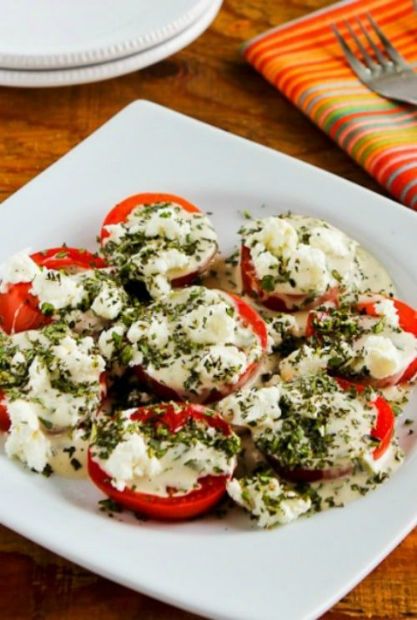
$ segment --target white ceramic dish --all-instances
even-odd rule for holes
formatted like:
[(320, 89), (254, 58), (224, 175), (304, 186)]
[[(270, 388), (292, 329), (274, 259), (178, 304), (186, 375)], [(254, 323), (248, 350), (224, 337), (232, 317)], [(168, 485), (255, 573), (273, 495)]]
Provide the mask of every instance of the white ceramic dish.
[[(417, 520), (417, 453), (414, 437), (404, 427), (400, 429), (408, 458), (398, 472), (376, 491), (342, 509), (335, 509), (272, 531), (257, 531), (246, 517), (210, 518), (178, 525), (139, 522), (128, 516), (112, 520), (96, 510), (100, 494), (88, 483), (33, 475), (0, 453), (0, 520), (7, 526), (50, 549), (106, 577), (173, 604), (210, 617), (241, 620), (302, 620), (319, 616), (367, 574), (412, 528)], [(184, 195), (211, 213), (224, 251), (230, 251), (236, 242), (243, 209), (262, 216), (286, 209), (327, 218), (373, 251), (390, 270), (404, 299), (417, 306), (417, 287), (415, 282), (417, 215), (387, 199), (309, 165), (144, 101), (132, 104), (57, 163), (0, 206), (1, 237), (0, 260), (23, 247), (41, 248), (63, 242), (92, 247), (104, 213), (118, 200), (137, 191), (167, 191)], [(408, 410), (409, 418), (417, 406), (415, 397)]]
[(93, 64), (123, 57), (159, 44), (178, 34), (199, 17), (207, 7), (207, 0), (89, 0), (85, 3), (78, 0), (17, 0), (0, 0), (0, 66), (9, 69), (59, 68)]
[(39, 70), (18, 70), (0, 69), (0, 85), (12, 87), (55, 87), (95, 82), (104, 80), (136, 71), (156, 63), (184, 48), (197, 38), (206, 30), (213, 20), (221, 7), (222, 0), (203, 0), (204, 10), (199, 17), (177, 35), (160, 44), (149, 48), (141, 52), (117, 60), (67, 69)]

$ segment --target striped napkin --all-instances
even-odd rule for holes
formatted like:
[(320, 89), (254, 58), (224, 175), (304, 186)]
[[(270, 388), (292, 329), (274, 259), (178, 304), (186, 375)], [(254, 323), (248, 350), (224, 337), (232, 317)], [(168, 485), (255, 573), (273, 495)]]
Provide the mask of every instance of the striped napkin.
[(266, 78), (364, 168), (398, 200), (408, 206), (417, 209), (417, 108), (389, 101), (369, 91), (353, 74), (346, 62), (333, 33), (328, 26), (336, 22), (343, 33), (347, 32), (342, 20), (370, 12), (397, 48), (411, 64), (417, 63), (417, 15), (414, 11), (412, 0), (352, 0), (340, 3), (264, 33), (251, 41), (244, 47), (244, 57)]

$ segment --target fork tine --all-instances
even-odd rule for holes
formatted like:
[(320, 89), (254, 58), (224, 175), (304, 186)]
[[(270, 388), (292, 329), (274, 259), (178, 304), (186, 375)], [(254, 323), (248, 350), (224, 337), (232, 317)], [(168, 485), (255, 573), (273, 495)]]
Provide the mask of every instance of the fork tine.
[(354, 42), (358, 48), (362, 56), (363, 60), (367, 66), (371, 71), (377, 68), (378, 66), (377, 64), (372, 58), (353, 29), (350, 23), (346, 20), (344, 20), (345, 25), (348, 31)]
[(341, 47), (346, 59), (353, 71), (358, 77), (364, 81), (368, 80), (370, 76), (370, 72), (364, 64), (359, 60), (355, 56), (351, 48), (341, 34), (337, 27), (333, 24), (331, 27)]
[(391, 60), (395, 63), (403, 67), (406, 65), (406, 61), (402, 56), (395, 48), (380, 28), (370, 13), (368, 11), (367, 16), (368, 21), (381, 42), (384, 47), (385, 51)]
[(386, 68), (389, 67), (389, 62), (377, 46), (370, 35), (368, 31), (365, 27), (362, 21), (357, 16), (356, 20), (362, 32), (366, 38), (368, 43), (372, 49), (380, 65)]

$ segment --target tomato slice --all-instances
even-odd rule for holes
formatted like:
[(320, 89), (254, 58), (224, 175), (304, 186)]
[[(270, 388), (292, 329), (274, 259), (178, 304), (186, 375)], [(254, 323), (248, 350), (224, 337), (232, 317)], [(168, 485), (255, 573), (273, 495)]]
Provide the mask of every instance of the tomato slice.
[(174, 203), (179, 205), (186, 211), (192, 213), (201, 213), (200, 209), (183, 198), (170, 193), (140, 193), (131, 196), (118, 203), (107, 215), (102, 225), (100, 236), (101, 242), (111, 234), (106, 230), (106, 226), (125, 222), (130, 213), (137, 207), (161, 203)]
[(6, 405), (5, 406), (4, 399), (4, 394), (1, 390), (0, 393), (0, 431), (7, 432), (9, 429), (11, 424)]
[(301, 309), (305, 310), (319, 305), (327, 301), (337, 301), (339, 293), (338, 287), (332, 288), (322, 295), (305, 305), (308, 295), (302, 294), (286, 294), (270, 293), (263, 288), (261, 283), (257, 276), (251, 257), (250, 249), (242, 244), (241, 251), (241, 261), (240, 259), (242, 282), (245, 293), (255, 298), (268, 309), (281, 312), (289, 312)]
[(73, 268), (77, 268), (81, 270), (98, 269), (102, 269), (108, 267), (104, 259), (86, 250), (72, 247), (57, 247), (38, 252), (31, 255), (31, 258), (39, 265), (48, 269), (63, 270)]
[[(138, 207), (161, 203), (174, 203), (189, 213), (202, 213), (199, 208), (185, 199), (174, 194), (162, 193), (141, 193), (129, 197), (116, 205), (107, 215), (102, 225), (100, 233), (100, 239), (102, 246), (104, 241), (110, 234), (105, 227), (125, 222), (130, 213)], [(181, 288), (191, 285), (199, 275), (203, 273), (207, 268), (217, 251), (217, 247), (213, 247), (213, 252), (205, 261), (200, 264), (196, 270), (184, 274), (171, 280), (171, 285), (175, 288)]]
[[(401, 300), (394, 298), (386, 298), (392, 301), (394, 306), (397, 311), (399, 322), (399, 326), (405, 331), (411, 333), (417, 337), (417, 311)], [(380, 316), (377, 310), (375, 301), (366, 301), (358, 304), (358, 310), (365, 313), (370, 316)]]
[[(51, 318), (46, 316), (39, 310), (39, 300), (29, 292), (31, 287), (30, 283), (11, 284), (5, 293), (0, 293), (0, 327), (8, 334), (16, 333), (41, 327), (51, 322)], [(100, 269), (106, 267), (106, 262), (101, 258), (85, 250), (74, 248), (61, 247), (49, 249), (32, 254), (31, 258), (40, 266), (53, 270), (64, 270), (74, 269), (79, 270)]]
[[(206, 512), (216, 504), (225, 494), (227, 481), (230, 477), (224, 475), (214, 476), (206, 476), (199, 479), (200, 488), (181, 496), (174, 495), (163, 497), (140, 492), (130, 489), (119, 491), (112, 486), (109, 476), (92, 457), (91, 447), (88, 456), (88, 472), (94, 484), (106, 495), (121, 505), (133, 511), (155, 519), (174, 521), (189, 519)], [(217, 414), (209, 416), (205, 408), (200, 405), (184, 403), (180, 409), (172, 403), (165, 403), (150, 407), (143, 407), (138, 409), (131, 414), (131, 419), (165, 426), (171, 434), (181, 429), (189, 419), (195, 419), (217, 429), (226, 436), (230, 436), (232, 432), (230, 425)]]
[[(386, 399), (381, 396), (378, 396), (369, 403), (377, 409), (377, 416), (375, 425), (371, 431), (371, 436), (379, 441), (378, 445), (373, 451), (373, 456), (374, 460), (379, 459), (387, 450), (391, 442), (394, 432), (395, 420), (395, 416), (393, 411)], [(336, 380), (342, 389), (347, 390), (352, 389), (361, 394), (366, 388), (366, 386), (346, 380), (346, 379), (337, 377)]]
[[(228, 292), (222, 291), (224, 295), (230, 297), (236, 308), (238, 314), (245, 326), (249, 327), (258, 338), (260, 342), (263, 352), (267, 352), (268, 340), (268, 334), (266, 325), (263, 319), (251, 305), (238, 296)], [(198, 401), (207, 404), (213, 403), (244, 386), (256, 373), (259, 369), (261, 361), (251, 363), (241, 375), (236, 383), (232, 384), (225, 384), (221, 390), (212, 390), (209, 394), (205, 394)], [(168, 385), (161, 383), (146, 372), (146, 368), (142, 366), (135, 367), (135, 372), (139, 379), (145, 382), (161, 399), (179, 401), (184, 400), (185, 394), (179, 393)]]
[[(377, 412), (375, 424), (369, 434), (380, 443), (372, 450), (372, 456), (375, 461), (381, 458), (387, 451), (391, 443), (394, 434), (395, 416), (391, 407), (387, 401), (381, 396), (378, 396), (369, 403), (376, 408)], [(290, 469), (282, 468), (275, 458), (271, 459), (275, 468), (282, 475), (289, 480), (294, 481), (312, 482), (320, 480), (328, 480), (351, 474), (353, 470), (353, 464), (345, 464), (325, 469), (314, 469), (298, 468)], [(353, 390), (358, 393), (363, 393), (366, 388), (364, 385), (352, 382), (343, 378), (337, 377), (336, 380), (340, 387), (345, 390)]]

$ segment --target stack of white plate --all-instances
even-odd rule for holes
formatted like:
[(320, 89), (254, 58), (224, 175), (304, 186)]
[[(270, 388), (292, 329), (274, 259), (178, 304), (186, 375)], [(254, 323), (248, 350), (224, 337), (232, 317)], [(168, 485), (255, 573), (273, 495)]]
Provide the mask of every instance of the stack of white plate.
[(197, 38), (210, 25), (220, 7), (223, 0), (0, 0), (0, 85), (22, 87), (41, 87), (60, 86), (98, 81), (135, 71), (155, 63), (180, 50)]

